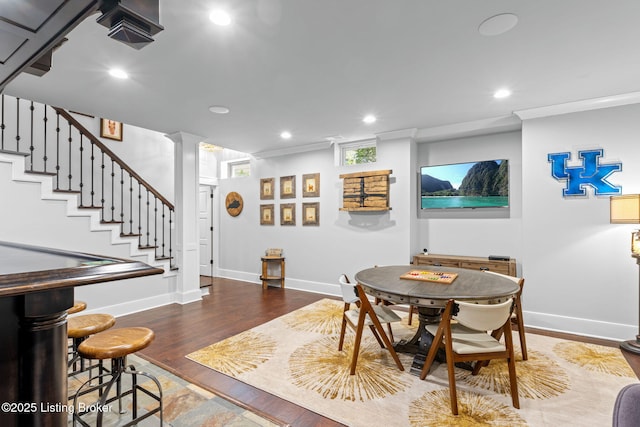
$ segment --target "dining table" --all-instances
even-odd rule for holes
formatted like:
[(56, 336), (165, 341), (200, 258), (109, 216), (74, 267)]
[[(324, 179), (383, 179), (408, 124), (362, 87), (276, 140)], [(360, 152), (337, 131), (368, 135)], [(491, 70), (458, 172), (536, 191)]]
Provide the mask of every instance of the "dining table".
[[(401, 340), (394, 344), (395, 351), (415, 354), (410, 373), (419, 374), (434, 337), (424, 328), (428, 324), (439, 323), (442, 310), (450, 299), (490, 304), (499, 303), (516, 296), (520, 289), (517, 283), (508, 278), (493, 274), (487, 274), (482, 270), (477, 270), (437, 266), (392, 265), (373, 267), (359, 271), (354, 277), (367, 294), (388, 304), (400, 304), (418, 307), (419, 326), (412, 338)], [(444, 361), (444, 351), (438, 355), (437, 360)]]

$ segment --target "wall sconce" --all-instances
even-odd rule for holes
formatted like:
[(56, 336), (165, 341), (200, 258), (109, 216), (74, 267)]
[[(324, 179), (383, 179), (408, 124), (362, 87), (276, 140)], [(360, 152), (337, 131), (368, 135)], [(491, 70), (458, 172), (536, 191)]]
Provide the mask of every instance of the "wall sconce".
[[(610, 199), (610, 223), (615, 224), (640, 224), (640, 194), (631, 194), (633, 195), (612, 196)], [(632, 231), (631, 240), (631, 248), (632, 256), (636, 258), (640, 265), (640, 230)], [(621, 343), (620, 347), (625, 350), (636, 354), (640, 354), (640, 328), (635, 340), (629, 340)]]

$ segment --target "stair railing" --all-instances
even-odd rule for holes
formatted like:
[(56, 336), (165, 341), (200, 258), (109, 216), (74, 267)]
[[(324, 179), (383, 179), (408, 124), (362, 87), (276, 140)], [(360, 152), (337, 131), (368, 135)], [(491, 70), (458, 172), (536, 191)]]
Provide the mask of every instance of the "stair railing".
[(0, 101), (0, 151), (8, 153), (21, 154), (27, 157), (26, 173), (49, 175), (53, 177), (55, 192), (78, 194), (79, 209), (100, 209), (102, 224), (119, 224), (121, 237), (138, 238), (138, 248), (154, 250), (156, 260), (169, 260), (171, 269), (175, 269), (175, 257), (173, 253), (173, 223), (175, 216), (175, 206), (170, 202), (89, 131), (69, 113), (63, 109), (7, 96), (2, 93)]

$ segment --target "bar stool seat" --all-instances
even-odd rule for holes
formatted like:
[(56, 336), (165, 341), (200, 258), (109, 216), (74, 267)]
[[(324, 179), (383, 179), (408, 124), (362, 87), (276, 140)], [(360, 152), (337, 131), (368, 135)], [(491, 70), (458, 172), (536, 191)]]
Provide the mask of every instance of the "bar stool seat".
[(75, 300), (72, 308), (71, 308), (67, 310), (67, 314), (74, 314), (82, 311), (86, 309), (87, 305), (84, 301)]
[(78, 351), (82, 357), (90, 359), (108, 359), (119, 358), (134, 353), (147, 347), (153, 340), (155, 336), (154, 332), (150, 329), (142, 327), (130, 327), (126, 328), (118, 328), (94, 335), (80, 344)]
[[(90, 336), (108, 329), (112, 327), (115, 323), (115, 317), (109, 314), (88, 314), (86, 315), (78, 315), (68, 318), (67, 323), (67, 336), (72, 339), (69, 352), (70, 356), (68, 362), (68, 368), (70, 368), (69, 376), (75, 375), (92, 367), (85, 368), (84, 360), (80, 356), (78, 352), (79, 345)], [(78, 362), (80, 362), (80, 366), (78, 370)]]
[[(90, 393), (98, 391), (97, 407), (102, 407), (118, 399), (120, 413), (122, 414), (122, 398), (128, 395), (132, 395), (132, 420), (125, 425), (133, 425), (146, 418), (158, 412), (160, 413), (160, 425), (163, 425), (162, 416), (162, 389), (158, 380), (152, 375), (141, 371), (137, 371), (134, 366), (126, 364), (126, 357), (149, 346), (156, 336), (152, 330), (144, 327), (127, 327), (110, 329), (97, 333), (82, 341), (78, 347), (78, 354), (84, 359), (96, 359), (100, 360), (111, 359), (111, 369), (110, 373), (99, 375), (88, 380), (80, 386), (75, 395), (73, 403), (74, 407), (73, 416), (74, 423), (79, 422), (86, 427), (90, 425), (81, 418), (88, 413), (79, 410), (78, 397)], [(138, 390), (158, 402), (158, 406), (152, 409), (146, 408), (147, 412), (138, 416), (137, 397)], [(156, 385), (157, 393), (137, 383), (138, 374), (151, 379)], [(132, 376), (131, 387), (123, 392), (121, 381), (123, 374), (128, 374)], [(103, 420), (103, 411), (97, 413), (96, 425), (101, 427)], [(117, 385), (115, 395), (109, 395), (113, 384)], [(98, 385), (91, 385), (94, 380), (98, 381)]]

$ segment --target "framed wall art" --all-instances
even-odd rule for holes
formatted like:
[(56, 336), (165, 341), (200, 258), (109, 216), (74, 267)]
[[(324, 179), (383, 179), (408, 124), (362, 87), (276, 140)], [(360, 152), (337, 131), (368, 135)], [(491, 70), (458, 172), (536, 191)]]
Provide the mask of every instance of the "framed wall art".
[(102, 118), (100, 120), (100, 137), (120, 141), (122, 141), (123, 137), (123, 123), (108, 119)]
[(313, 174), (304, 174), (302, 178), (303, 186), (303, 197), (320, 197), (320, 178), (319, 180), (320, 175), (318, 172)]
[(291, 175), (293, 176), (288, 176), (280, 177), (280, 198), (282, 199), (291, 198), (295, 198), (296, 196), (295, 179), (295, 175)]
[(274, 225), (274, 204), (264, 204), (260, 206), (260, 225)]
[(280, 225), (284, 226), (287, 225), (295, 225), (296, 222), (295, 217), (295, 206), (294, 202), (289, 204), (280, 204)]
[(274, 200), (274, 178), (264, 178), (260, 180), (260, 200)]
[(319, 226), (319, 205), (318, 201), (313, 203), (302, 203), (303, 221), (303, 227), (308, 225), (313, 226)]

